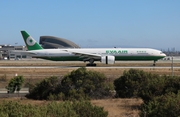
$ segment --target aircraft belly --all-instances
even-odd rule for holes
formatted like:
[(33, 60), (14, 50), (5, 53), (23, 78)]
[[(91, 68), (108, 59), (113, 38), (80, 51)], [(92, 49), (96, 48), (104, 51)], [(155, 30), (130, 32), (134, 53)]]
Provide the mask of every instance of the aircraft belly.
[(130, 55), (132, 56), (116, 56), (115, 59), (116, 61), (121, 60), (126, 61), (130, 61), (133, 60), (131, 61), (136, 60), (138, 61), (139, 60), (144, 60), (144, 61), (148, 60), (146, 61), (151, 60), (157, 60), (163, 58), (162, 56), (134, 56)]

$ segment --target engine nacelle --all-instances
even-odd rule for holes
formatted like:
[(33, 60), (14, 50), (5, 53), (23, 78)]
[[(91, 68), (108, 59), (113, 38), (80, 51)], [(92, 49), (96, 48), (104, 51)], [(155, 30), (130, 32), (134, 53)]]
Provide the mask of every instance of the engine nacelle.
[(101, 62), (105, 64), (114, 64), (115, 62), (115, 57), (113, 56), (102, 56), (101, 58)]

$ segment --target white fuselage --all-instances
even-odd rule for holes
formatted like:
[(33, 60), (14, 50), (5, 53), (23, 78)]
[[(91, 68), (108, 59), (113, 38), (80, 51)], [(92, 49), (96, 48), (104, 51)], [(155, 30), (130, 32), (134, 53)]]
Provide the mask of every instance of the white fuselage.
[(33, 57), (46, 58), (51, 58), (55, 57), (62, 58), (64, 57), (63, 61), (68, 60), (73, 60), (68, 58), (72, 57), (78, 57), (80, 58), (88, 56), (90, 58), (92, 55), (94, 59), (95, 58), (98, 58), (104, 56), (114, 56), (115, 58), (115, 60), (153, 60), (155, 61), (166, 56), (165, 54), (160, 51), (155, 49), (145, 48), (81, 48), (77, 49), (47, 49), (37, 50), (27, 51), (34, 54), (32, 54)]

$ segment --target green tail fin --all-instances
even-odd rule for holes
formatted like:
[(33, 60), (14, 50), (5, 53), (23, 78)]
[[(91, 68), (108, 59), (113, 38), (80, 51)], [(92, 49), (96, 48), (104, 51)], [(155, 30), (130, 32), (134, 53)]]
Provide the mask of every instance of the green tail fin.
[(38, 50), (43, 49), (30, 35), (25, 31), (21, 31), (22, 36), (26, 45), (29, 51), (30, 50)]

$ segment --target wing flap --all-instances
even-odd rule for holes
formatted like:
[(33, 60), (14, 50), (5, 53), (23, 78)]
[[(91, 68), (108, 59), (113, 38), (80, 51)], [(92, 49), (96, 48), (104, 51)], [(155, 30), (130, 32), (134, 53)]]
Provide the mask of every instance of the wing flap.
[(102, 55), (93, 53), (87, 53), (78, 51), (66, 50), (64, 51), (66, 51), (73, 54), (77, 56), (80, 56), (82, 58), (89, 58), (100, 59)]

